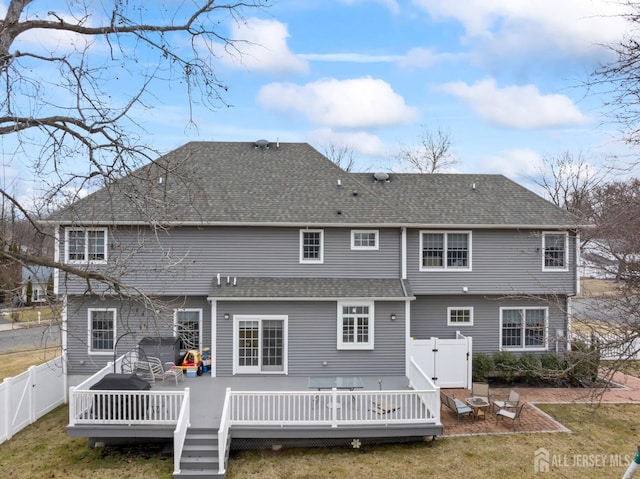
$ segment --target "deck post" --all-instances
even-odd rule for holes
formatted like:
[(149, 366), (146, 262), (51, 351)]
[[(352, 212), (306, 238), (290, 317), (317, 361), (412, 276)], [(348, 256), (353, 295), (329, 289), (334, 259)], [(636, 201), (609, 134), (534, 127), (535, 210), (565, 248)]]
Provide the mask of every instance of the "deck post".
[(338, 427), (337, 418), (337, 412), (340, 405), (338, 402), (337, 388), (332, 388), (332, 397), (330, 402), (328, 405), (332, 410), (332, 428), (336, 428)]
[(70, 393), (69, 394), (69, 426), (75, 426), (76, 410), (76, 398), (75, 391), (77, 387), (73, 386), (69, 388)]

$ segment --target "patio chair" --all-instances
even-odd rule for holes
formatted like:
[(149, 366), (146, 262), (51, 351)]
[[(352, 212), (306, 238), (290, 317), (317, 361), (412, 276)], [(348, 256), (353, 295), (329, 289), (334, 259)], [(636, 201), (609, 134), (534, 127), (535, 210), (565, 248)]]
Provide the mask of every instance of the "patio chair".
[(473, 420), (473, 409), (467, 405), (462, 401), (449, 395), (441, 390), (440, 393), (441, 402), (453, 412), (457, 415), (457, 420), (459, 423), (460, 416), (468, 415)]
[(145, 380), (151, 384), (155, 384), (155, 376), (152, 370), (151, 362), (147, 361), (136, 361), (134, 367), (134, 373), (141, 378)]
[(510, 390), (508, 398), (505, 400), (494, 400), (493, 403), (498, 409), (516, 409), (520, 401), (520, 394), (513, 389)]
[(500, 418), (506, 418), (512, 420), (512, 428), (515, 429), (515, 425), (516, 419), (521, 426), (521, 419), (520, 419), (523, 408), (524, 409), (526, 402), (521, 402), (516, 406), (514, 410), (504, 409), (500, 409), (496, 414), (496, 424)]
[(172, 378), (176, 379), (175, 380), (177, 386), (179, 377), (184, 382), (184, 374), (182, 368), (177, 367), (175, 363), (171, 362), (165, 362), (164, 367), (164, 375), (163, 379)]
[(473, 382), (472, 385), (472, 391), (471, 395), (475, 398), (480, 398), (486, 401), (490, 405), (492, 404), (490, 391), (488, 383), (481, 383)]
[(160, 359), (156, 357), (152, 357), (148, 356), (147, 359), (150, 365), (151, 372), (154, 378), (154, 382), (159, 379), (164, 381), (165, 377), (165, 372), (162, 363)]

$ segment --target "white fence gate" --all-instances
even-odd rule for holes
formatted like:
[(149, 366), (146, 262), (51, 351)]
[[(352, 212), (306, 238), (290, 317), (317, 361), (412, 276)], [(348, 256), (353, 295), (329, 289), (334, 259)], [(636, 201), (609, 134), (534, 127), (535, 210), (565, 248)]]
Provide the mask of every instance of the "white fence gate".
[(456, 339), (444, 339), (433, 337), (426, 340), (411, 339), (409, 356), (414, 358), (418, 365), (436, 385), (442, 388), (462, 388), (471, 389), (472, 377), (472, 339), (457, 332)]
[(38, 366), (32, 366), (25, 372), (17, 376), (5, 379), (0, 385), (0, 444), (11, 438), (16, 433), (65, 402), (65, 382), (61, 356)]

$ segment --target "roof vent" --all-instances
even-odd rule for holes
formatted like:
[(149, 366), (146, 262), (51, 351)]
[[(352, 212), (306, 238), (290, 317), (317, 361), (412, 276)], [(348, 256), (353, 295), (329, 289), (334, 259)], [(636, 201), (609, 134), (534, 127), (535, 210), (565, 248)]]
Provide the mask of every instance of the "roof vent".
[(270, 144), (269, 140), (261, 139), (255, 142), (255, 146), (256, 148), (265, 149), (269, 148)]
[(379, 182), (388, 182), (389, 180), (389, 174), (384, 172), (376, 172), (378, 173), (374, 173), (373, 178), (374, 176), (374, 181)]

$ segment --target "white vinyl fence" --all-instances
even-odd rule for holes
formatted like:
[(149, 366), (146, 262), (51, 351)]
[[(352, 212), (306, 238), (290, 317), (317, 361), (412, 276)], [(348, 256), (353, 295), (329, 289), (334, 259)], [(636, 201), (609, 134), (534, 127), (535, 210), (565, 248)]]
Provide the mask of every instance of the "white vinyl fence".
[(572, 340), (577, 341), (581, 341), (588, 345), (594, 344), (599, 348), (601, 360), (636, 360), (640, 359), (640, 339), (634, 337), (635, 335), (631, 333), (599, 332), (590, 332), (590, 334), (581, 335), (577, 334), (573, 334)]
[(440, 388), (462, 388), (471, 389), (472, 369), (472, 338), (463, 335), (457, 330), (455, 339), (445, 339), (434, 337), (424, 340), (412, 339), (409, 345), (408, 356), (413, 358), (422, 371)]
[(5, 379), (0, 385), (0, 444), (11, 438), (15, 434), (65, 402), (65, 383), (61, 356), (38, 366), (32, 366), (25, 372), (17, 376)]

